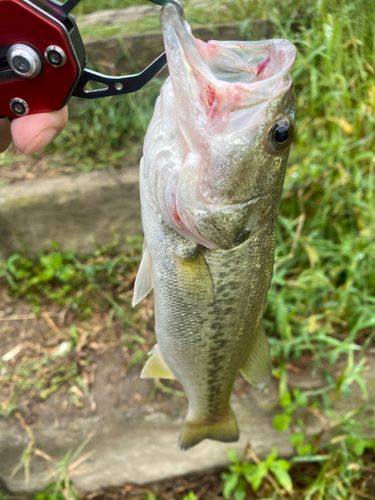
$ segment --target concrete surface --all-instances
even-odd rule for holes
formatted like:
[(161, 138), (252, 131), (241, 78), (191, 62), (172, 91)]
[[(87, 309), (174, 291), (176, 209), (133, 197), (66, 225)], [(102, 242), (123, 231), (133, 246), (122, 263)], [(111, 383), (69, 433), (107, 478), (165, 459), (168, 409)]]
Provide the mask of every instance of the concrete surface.
[(15, 251), (24, 251), (28, 257), (36, 256), (41, 249), (51, 249), (50, 242), (55, 240), (63, 250), (71, 250), (80, 254), (88, 254), (96, 248), (95, 241), (103, 245), (113, 241), (115, 231), (122, 241), (126, 235), (142, 234), (140, 211), (138, 176), (138, 168), (131, 168), (121, 171), (98, 171), (49, 179), (29, 180), (13, 184), (0, 186), (0, 259), (5, 259)]

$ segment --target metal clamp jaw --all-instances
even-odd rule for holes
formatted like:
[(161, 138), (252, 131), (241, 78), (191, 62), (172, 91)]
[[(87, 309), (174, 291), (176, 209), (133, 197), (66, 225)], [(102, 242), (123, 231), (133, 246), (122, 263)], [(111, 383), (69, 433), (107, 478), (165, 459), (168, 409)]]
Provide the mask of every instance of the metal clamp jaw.
[[(76, 24), (70, 12), (81, 0), (67, 0), (63, 5), (51, 0), (0, 0), (0, 115), (12, 118), (29, 114), (52, 111), (62, 108), (69, 100), (72, 95), (89, 99), (135, 92), (145, 85), (168, 64), (164, 52), (143, 71), (135, 75), (119, 76), (109, 76), (86, 69), (86, 52)], [(183, 7), (178, 0), (148, 0), (162, 6), (169, 2), (176, 5), (184, 17)], [(89, 81), (98, 82), (106, 87), (95, 90), (87, 90), (87, 85)]]

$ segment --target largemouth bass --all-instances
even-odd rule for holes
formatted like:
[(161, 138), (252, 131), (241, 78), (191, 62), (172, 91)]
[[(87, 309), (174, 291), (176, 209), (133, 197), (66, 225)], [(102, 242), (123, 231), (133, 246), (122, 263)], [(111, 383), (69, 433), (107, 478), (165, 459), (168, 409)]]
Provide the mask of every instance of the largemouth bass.
[(161, 19), (170, 75), (162, 87), (145, 140), (140, 172), (140, 189), (145, 240), (144, 253), (135, 286), (133, 305), (137, 304), (154, 287), (156, 344), (141, 374), (142, 378), (175, 378), (183, 384), (189, 400), (189, 409), (180, 437), (180, 446), (184, 451), (207, 438), (227, 442), (236, 441), (240, 434), (229, 400), (238, 370), (253, 385), (262, 389), (271, 378), (271, 362), (268, 344), (262, 325), (262, 316), (270, 283), (274, 259), (275, 233), (286, 165), (294, 128), (294, 94), (289, 73), (295, 59), (296, 49), (289, 41), (279, 39), (257, 42), (203, 42), (194, 38), (189, 27), (172, 3), (162, 8)]

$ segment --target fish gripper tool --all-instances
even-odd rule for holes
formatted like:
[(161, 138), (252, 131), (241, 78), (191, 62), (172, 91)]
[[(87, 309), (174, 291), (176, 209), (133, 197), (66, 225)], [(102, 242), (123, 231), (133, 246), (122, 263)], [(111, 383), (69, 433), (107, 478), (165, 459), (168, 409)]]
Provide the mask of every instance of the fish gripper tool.
[[(58, 3), (53, 0), (0, 0), (0, 116), (14, 118), (31, 114), (57, 110), (66, 105), (71, 96), (92, 99), (135, 92), (144, 86), (166, 66), (167, 62), (165, 52), (140, 73), (123, 76), (110, 76), (86, 69), (86, 52), (76, 23), (70, 12), (81, 0), (67, 0), (63, 3)], [(183, 8), (178, 0), (148, 0), (162, 6), (169, 2), (175, 4), (183, 15)], [(97, 82), (102, 88), (88, 89), (89, 82)]]

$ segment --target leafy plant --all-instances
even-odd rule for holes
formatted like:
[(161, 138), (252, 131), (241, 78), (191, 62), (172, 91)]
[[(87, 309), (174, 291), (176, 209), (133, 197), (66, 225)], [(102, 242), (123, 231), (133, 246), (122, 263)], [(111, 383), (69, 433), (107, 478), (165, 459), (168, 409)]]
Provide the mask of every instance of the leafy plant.
[(197, 498), (193, 491), (191, 491), (186, 495), (184, 495), (183, 500), (197, 500)]
[(247, 485), (250, 485), (253, 491), (257, 491), (262, 483), (263, 479), (271, 473), (277, 484), (287, 491), (292, 492), (292, 481), (288, 471), (290, 468), (290, 463), (282, 459), (277, 459), (277, 449), (273, 448), (269, 456), (264, 461), (260, 461), (256, 464), (239, 461), (237, 456), (233, 449), (228, 449), (228, 455), (232, 463), (229, 467), (229, 471), (222, 474), (222, 478), (224, 482), (223, 496), (227, 499), (233, 495), (235, 500), (245, 500)]

